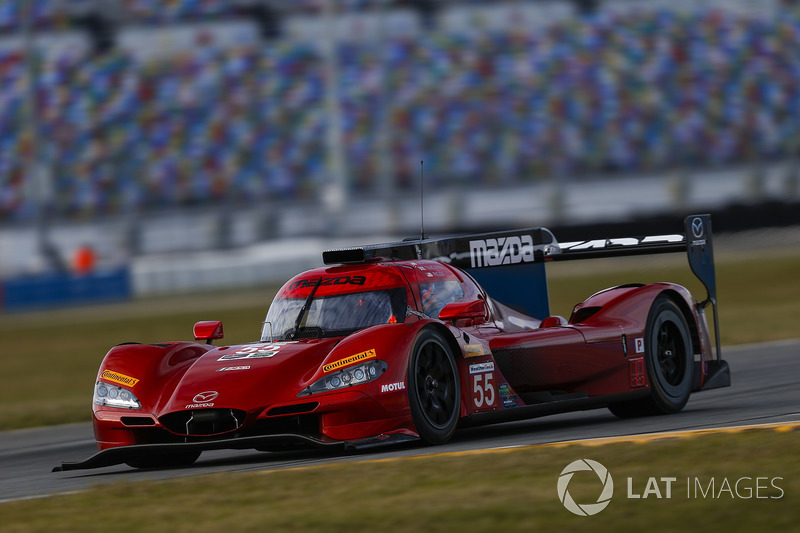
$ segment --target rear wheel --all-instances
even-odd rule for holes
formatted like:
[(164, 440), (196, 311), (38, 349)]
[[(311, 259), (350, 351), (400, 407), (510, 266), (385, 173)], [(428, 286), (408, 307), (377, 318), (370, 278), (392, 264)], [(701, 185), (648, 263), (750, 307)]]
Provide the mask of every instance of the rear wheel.
[(454, 433), (460, 415), (460, 388), (456, 363), (450, 347), (441, 335), (434, 330), (428, 329), (421, 332), (415, 343), (410, 360), (408, 375), (409, 402), (413, 421), (422, 440), (431, 444), (441, 444), (448, 441)]
[(198, 451), (196, 452), (177, 452), (138, 457), (127, 460), (126, 464), (134, 468), (144, 469), (153, 468), (164, 468), (188, 466), (194, 463), (202, 453)]
[(654, 302), (649, 313), (645, 335), (645, 353), (647, 372), (651, 388), (651, 395), (644, 400), (614, 404), (608, 407), (613, 414), (622, 417), (675, 413), (682, 410), (688, 400), (691, 391), (694, 359), (689, 329), (686, 320), (677, 305), (666, 296), (659, 296)]

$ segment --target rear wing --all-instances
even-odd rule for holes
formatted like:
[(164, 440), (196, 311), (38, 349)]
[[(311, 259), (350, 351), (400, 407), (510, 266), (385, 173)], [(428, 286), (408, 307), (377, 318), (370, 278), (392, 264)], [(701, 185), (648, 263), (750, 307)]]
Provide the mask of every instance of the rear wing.
[(414, 240), (330, 250), (323, 252), (323, 263), (328, 264), (353, 264), (385, 260), (435, 260), (451, 264), (468, 272), (497, 300), (522, 310), (531, 316), (542, 319), (550, 315), (545, 268), (545, 263), (582, 259), (650, 254), (685, 252), (692, 271), (705, 287), (707, 295), (701, 306), (712, 305), (718, 360), (721, 356), (718, 320), (716, 284), (710, 214), (688, 216), (684, 222), (684, 233), (653, 236), (604, 239), (558, 243), (551, 231), (543, 227), (460, 236)]
[(686, 252), (690, 267), (695, 276), (701, 281), (707, 292), (706, 299), (698, 304), (704, 308), (712, 304), (717, 359), (721, 358), (721, 347), (717, 306), (716, 278), (713, 251), (711, 218), (709, 214), (687, 216), (684, 221), (684, 234), (676, 234), (629, 238), (605, 239), (559, 243), (558, 251), (547, 256), (546, 261), (561, 261), (593, 258), (665, 253)]
[(688, 216), (685, 220), (685, 234), (677, 234), (628, 238), (605, 239), (559, 243), (557, 252), (548, 254), (547, 261), (558, 261), (605, 257), (681, 252), (685, 251), (692, 271), (703, 284), (707, 292), (707, 299), (700, 304), (704, 307), (711, 303), (716, 304), (716, 283), (711, 232), (711, 223), (710, 214)]

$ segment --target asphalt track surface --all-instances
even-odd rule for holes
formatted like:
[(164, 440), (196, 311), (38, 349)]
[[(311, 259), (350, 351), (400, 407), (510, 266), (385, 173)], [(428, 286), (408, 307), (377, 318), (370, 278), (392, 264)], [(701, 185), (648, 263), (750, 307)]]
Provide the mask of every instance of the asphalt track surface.
[(800, 340), (739, 347), (723, 350), (725, 359), (731, 364), (732, 387), (694, 394), (681, 414), (627, 420), (617, 419), (606, 408), (462, 430), (446, 445), (434, 447), (411, 444), (376, 449), (370, 452), (340, 453), (319, 450), (285, 453), (266, 453), (251, 451), (205, 451), (196, 464), (189, 467), (153, 470), (136, 470), (124, 465), (88, 470), (52, 472), (63, 461), (80, 461), (96, 452), (90, 423), (0, 433), (0, 502), (77, 491), (99, 484), (125, 481), (156, 480), (224, 472), (247, 472), (282, 469), (303, 466), (416, 456), (434, 454), (562, 442), (583, 439), (773, 423), (799, 422), (800, 416)]

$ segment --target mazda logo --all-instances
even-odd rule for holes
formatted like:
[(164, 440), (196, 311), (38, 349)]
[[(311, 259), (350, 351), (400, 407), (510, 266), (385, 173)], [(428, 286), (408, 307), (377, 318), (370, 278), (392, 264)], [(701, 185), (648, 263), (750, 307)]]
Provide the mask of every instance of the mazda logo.
[(695, 238), (699, 238), (703, 236), (704, 232), (704, 227), (703, 220), (699, 217), (693, 219), (692, 224), (692, 232)]
[(206, 403), (214, 401), (218, 397), (219, 393), (216, 391), (206, 391), (195, 395), (192, 401), (194, 403)]

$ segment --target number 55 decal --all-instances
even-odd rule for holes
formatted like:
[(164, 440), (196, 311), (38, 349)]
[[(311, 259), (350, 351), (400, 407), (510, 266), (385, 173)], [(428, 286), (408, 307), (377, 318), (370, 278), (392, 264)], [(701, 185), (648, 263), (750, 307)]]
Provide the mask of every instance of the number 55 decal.
[(485, 374), (477, 374), (473, 376), (473, 400), (476, 408), (486, 407), (490, 407), (494, 406), (496, 396), (494, 386), (492, 382), (493, 378), (493, 373), (487, 373)]

